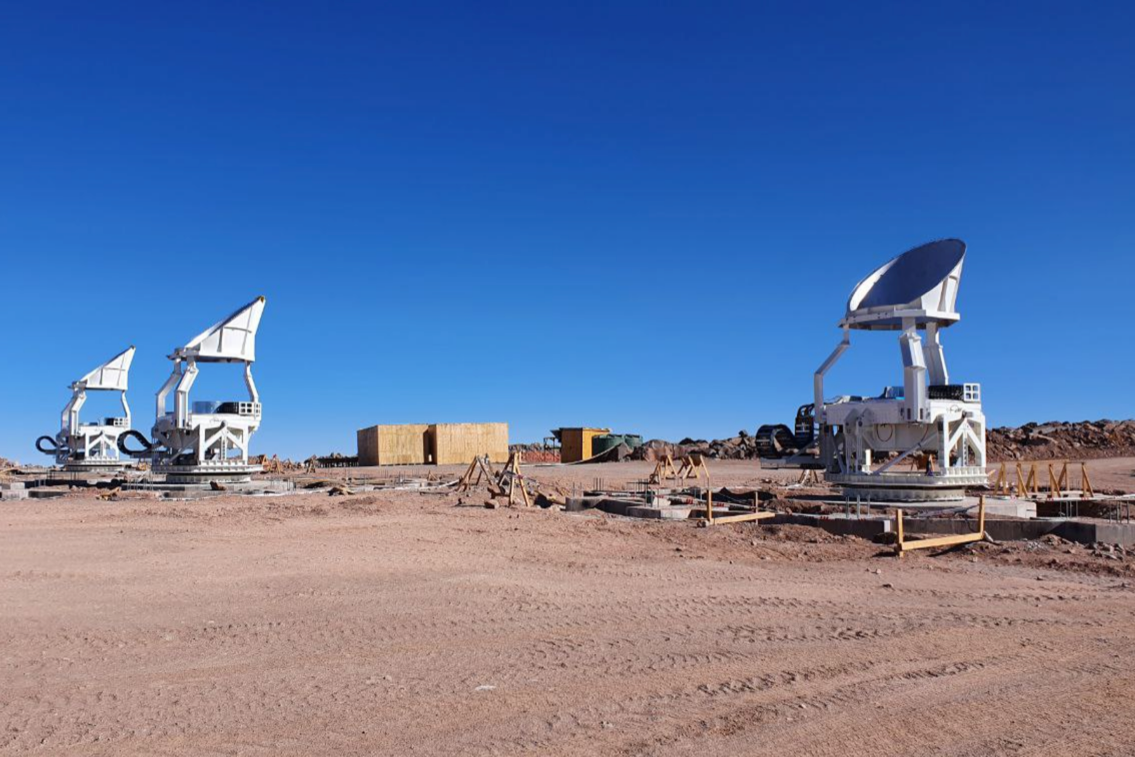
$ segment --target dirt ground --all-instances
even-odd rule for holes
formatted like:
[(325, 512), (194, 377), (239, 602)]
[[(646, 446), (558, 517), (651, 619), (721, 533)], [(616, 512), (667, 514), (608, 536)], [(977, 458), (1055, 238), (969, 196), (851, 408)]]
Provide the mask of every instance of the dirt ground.
[[(557, 465), (537, 464), (525, 466), (526, 473), (541, 481), (546, 481), (567, 487), (569, 491), (573, 485), (578, 489), (590, 488), (598, 484), (605, 486), (621, 486), (647, 478), (655, 464), (642, 461), (628, 461), (619, 463), (580, 465)], [(797, 470), (766, 470), (756, 460), (708, 460), (707, 464), (714, 486), (760, 486), (769, 483), (788, 484), (800, 476)], [(323, 478), (364, 480), (373, 479), (388, 479), (399, 476), (422, 477), (432, 474), (440, 478), (455, 478), (464, 471), (464, 466), (393, 466), (395, 467), (321, 469), (318, 476)], [(1090, 480), (1096, 491), (1135, 493), (1135, 458), (1090, 459), (1086, 462)], [(1039, 463), (1038, 473), (1042, 486), (1047, 483), (1047, 461)], [(1072, 486), (1080, 485), (1080, 471), (1074, 465), (1070, 474)], [(1001, 463), (994, 463), (989, 466), (992, 480)], [(1009, 475), (1012, 480), (1016, 472), (1010, 466)]]
[[(164, 503), (145, 496), (102, 503), (89, 494), (0, 505), (0, 752), (63, 755), (679, 754), (940, 755), (1135, 755), (1135, 570), (1135, 559), (1052, 541), (894, 559), (876, 545), (811, 529), (743, 524), (706, 529), (683, 522), (631, 521), (594, 513), (481, 508), (479, 498), (386, 491), (334, 498), (322, 493)], [(600, 470), (530, 469), (536, 477), (589, 487), (596, 476), (636, 478), (638, 469), (605, 466)], [(742, 464), (715, 467), (715, 483), (753, 483), (770, 474)]]

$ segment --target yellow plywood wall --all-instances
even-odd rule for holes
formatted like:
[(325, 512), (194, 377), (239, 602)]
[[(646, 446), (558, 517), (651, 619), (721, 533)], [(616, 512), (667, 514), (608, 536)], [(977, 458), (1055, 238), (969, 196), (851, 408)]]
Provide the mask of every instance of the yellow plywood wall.
[(388, 465), (421, 464), (430, 462), (430, 426), (423, 424), (399, 424), (397, 425), (379, 425), (359, 430), (357, 434), (359, 465)]
[(475, 457), (487, 454), (492, 462), (506, 462), (508, 458), (508, 423), (461, 423), (459, 424), (437, 424), (430, 426), (429, 433), (433, 462), (437, 464), (469, 464)]
[(576, 462), (592, 457), (592, 440), (595, 436), (610, 433), (610, 429), (604, 428), (561, 428), (560, 432), (561, 450), (561, 461), (565, 463)]

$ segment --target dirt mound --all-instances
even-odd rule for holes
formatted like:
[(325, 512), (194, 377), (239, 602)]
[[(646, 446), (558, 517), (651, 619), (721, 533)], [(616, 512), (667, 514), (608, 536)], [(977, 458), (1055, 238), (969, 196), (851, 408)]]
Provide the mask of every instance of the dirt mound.
[(1105, 419), (1096, 421), (1031, 423), (1015, 428), (1002, 427), (989, 430), (987, 434), (987, 451), (990, 461), (1061, 459), (1089, 459), (1132, 456), (1135, 452), (1135, 420), (1114, 421)]

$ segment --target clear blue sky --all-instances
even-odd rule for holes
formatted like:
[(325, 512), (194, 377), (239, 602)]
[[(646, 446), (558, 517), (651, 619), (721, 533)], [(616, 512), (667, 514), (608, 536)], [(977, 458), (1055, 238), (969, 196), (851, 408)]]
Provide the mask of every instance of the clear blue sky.
[[(148, 431), (169, 351), (255, 294), (268, 296), (255, 369), (266, 408), (254, 451), (296, 456), (354, 449), (355, 429), (380, 422), (509, 421), (513, 441), (539, 440), (553, 426), (599, 424), (652, 437), (724, 436), (787, 420), (810, 397), (812, 373), (838, 340), (836, 324), (855, 281), (888, 258), (926, 240), (957, 235), (970, 245), (960, 298), (963, 321), (943, 335), (954, 380), (982, 382), (990, 423), (1132, 416), (1135, 208), (1135, 12), (1130, 4), (713, 3), (365, 3), (47, 3), (9, 4), (0, 23), (0, 251), (3, 263), (0, 455), (32, 462), (35, 435), (55, 432), (69, 382), (130, 343), (138, 346), (130, 393), (137, 428)], [(895, 335), (855, 334), (852, 350), (828, 380), (833, 392), (869, 393), (902, 379)], [(239, 371), (205, 371), (195, 399), (240, 397)]]

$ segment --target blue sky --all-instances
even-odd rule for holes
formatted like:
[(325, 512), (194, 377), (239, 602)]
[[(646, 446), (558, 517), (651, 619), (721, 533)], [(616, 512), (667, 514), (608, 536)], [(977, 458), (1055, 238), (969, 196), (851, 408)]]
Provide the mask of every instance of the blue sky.
[[(42, 3), (8, 4), (0, 21), (0, 251), (4, 267), (1, 456), (46, 462), (31, 446), (36, 435), (55, 432), (69, 382), (130, 343), (138, 346), (129, 392), (137, 429), (149, 430), (169, 351), (256, 294), (268, 296), (255, 369), (266, 411), (253, 451), (293, 456), (352, 450), (357, 427), (386, 422), (509, 421), (514, 441), (538, 440), (556, 425), (603, 425), (652, 437), (723, 437), (765, 422), (786, 422), (810, 396), (811, 374), (840, 338), (835, 325), (855, 282), (884, 260), (926, 240), (956, 235), (970, 244), (959, 303), (964, 319), (943, 336), (953, 380), (981, 382), (990, 423), (1131, 416), (1135, 354), (1129, 336), (1135, 268), (1135, 12), (1129, 4), (579, 3), (309, 3)], [(869, 393), (902, 379), (895, 335), (855, 334), (852, 349), (828, 379), (832, 392)], [(238, 370), (202, 374), (196, 399), (241, 397)]]

